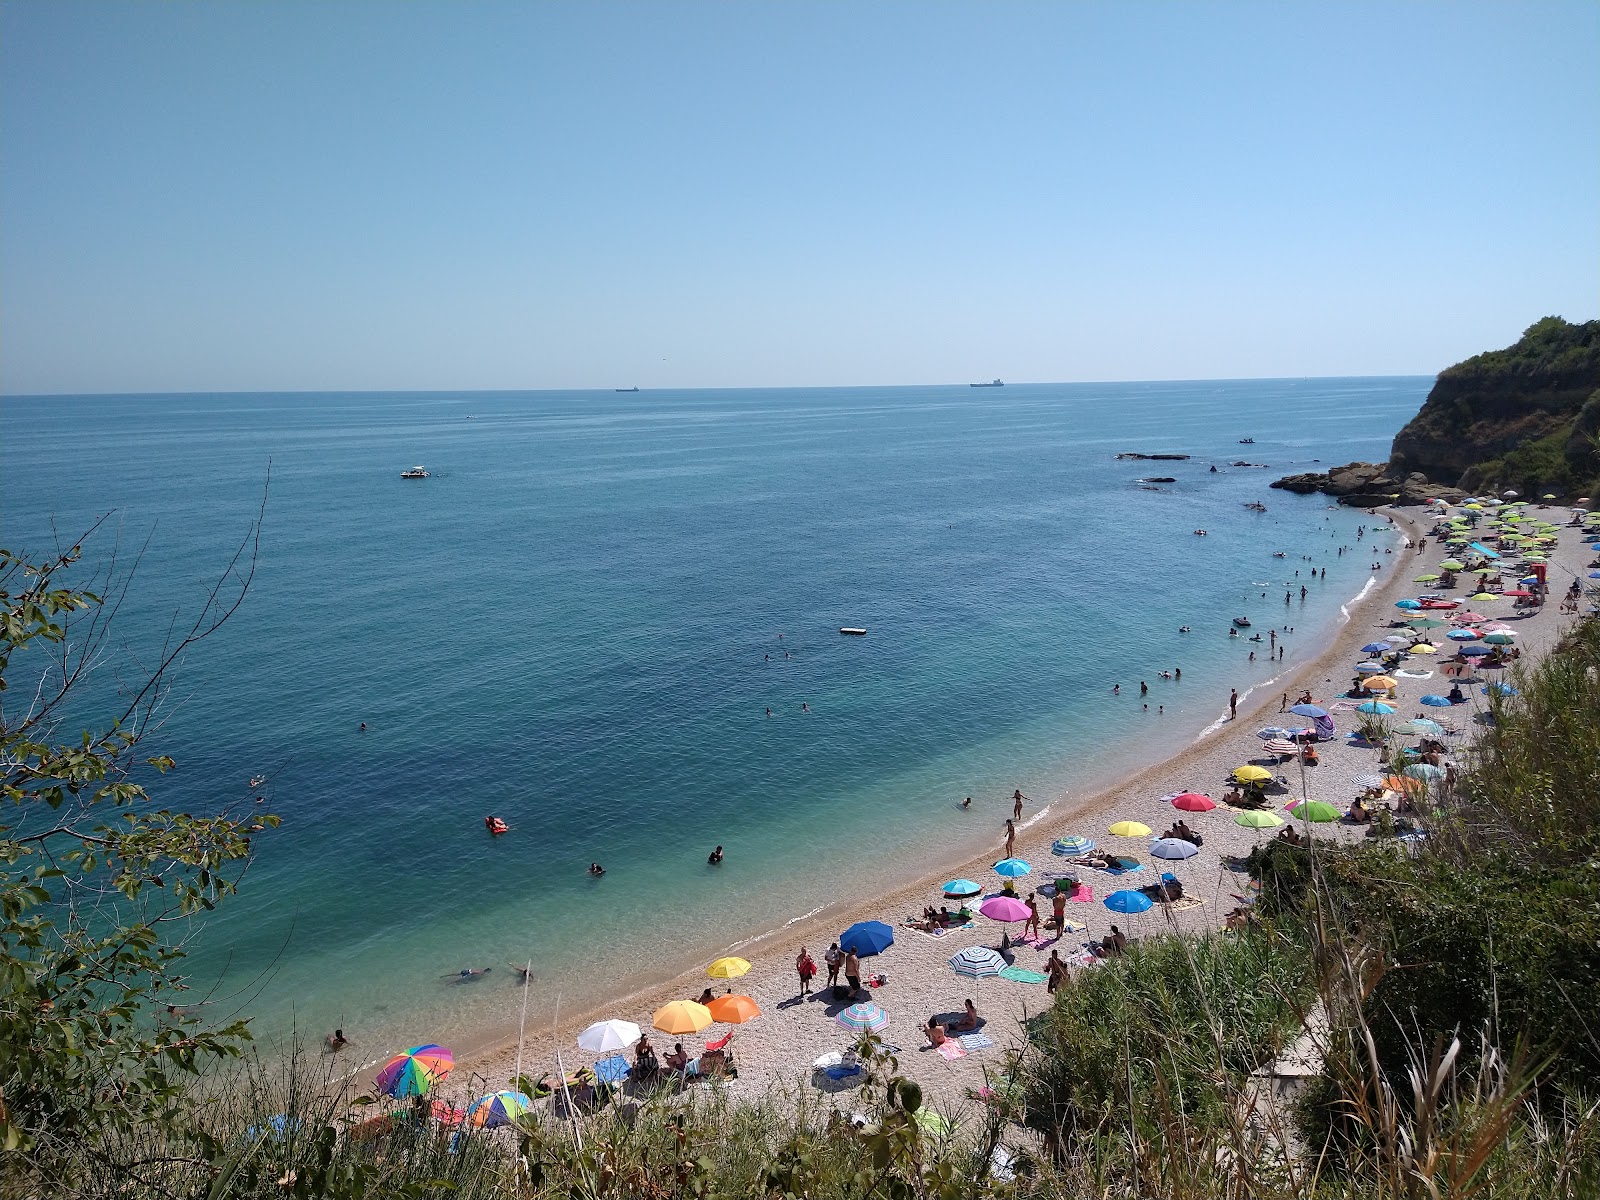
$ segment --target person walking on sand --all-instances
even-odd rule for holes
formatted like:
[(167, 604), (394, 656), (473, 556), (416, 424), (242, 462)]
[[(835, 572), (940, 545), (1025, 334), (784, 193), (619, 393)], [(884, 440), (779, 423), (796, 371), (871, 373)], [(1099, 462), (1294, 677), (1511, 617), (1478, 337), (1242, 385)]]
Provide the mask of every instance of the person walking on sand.
[(1238, 694), (1236, 689), (1232, 689), (1230, 696), (1230, 720), (1236, 719), (1237, 714)]
[(797, 972), (800, 983), (800, 995), (808, 994), (811, 989), (811, 981), (817, 972), (816, 964), (806, 948), (802, 947), (796, 959)]
[(843, 961), (843, 956), (837, 942), (833, 942), (825, 953), (824, 959), (827, 970), (827, 985), (831, 988), (836, 986)]
[(1009, 858), (1013, 856), (1014, 845), (1016, 833), (1014, 823), (1012, 819), (1007, 819), (1005, 823), (1006, 827), (1005, 852), (1004, 857)]

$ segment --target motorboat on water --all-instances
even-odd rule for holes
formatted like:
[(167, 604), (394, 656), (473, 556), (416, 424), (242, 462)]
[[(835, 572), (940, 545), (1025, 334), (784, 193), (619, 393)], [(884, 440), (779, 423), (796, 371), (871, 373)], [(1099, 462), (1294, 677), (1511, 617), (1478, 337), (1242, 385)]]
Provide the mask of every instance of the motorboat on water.
[(1239, 439), (1238, 444), (1255, 444), (1255, 439), (1252, 437)]
[(864, 636), (867, 632), (866, 628), (852, 627), (841, 627), (839, 631), (842, 635)]
[(410, 469), (400, 473), (400, 478), (411, 479), (424, 479), (429, 477), (429, 473), (422, 465), (417, 465)]

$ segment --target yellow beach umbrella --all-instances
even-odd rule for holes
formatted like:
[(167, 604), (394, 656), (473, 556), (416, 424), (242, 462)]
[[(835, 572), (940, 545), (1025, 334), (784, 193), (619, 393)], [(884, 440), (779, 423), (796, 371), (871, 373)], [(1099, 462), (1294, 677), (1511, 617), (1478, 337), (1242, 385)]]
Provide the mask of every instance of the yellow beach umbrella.
[(727, 995), (714, 999), (706, 1008), (717, 1022), (728, 1024), (741, 1024), (761, 1015), (761, 1011), (754, 1000), (749, 996), (739, 995)]
[(707, 1007), (696, 1002), (684, 1000), (677, 1000), (669, 1003), (654, 1013), (652, 1020), (654, 1027), (663, 1032), (679, 1036), (697, 1033), (709, 1026), (714, 1018)]
[(1429, 655), (1437, 652), (1437, 647), (1431, 644), (1425, 643), (1420, 643), (1410, 647), (1408, 653), (1415, 655)]
[(717, 960), (708, 967), (706, 973), (710, 978), (734, 978), (742, 976), (751, 969), (751, 963), (741, 958), (735, 957), (725, 957)]
[(1496, 600), (1502, 598), (1497, 594), (1486, 592), (1481, 592), (1468, 597), (1473, 601), (1483, 601)]
[(1272, 780), (1273, 776), (1271, 772), (1259, 766), (1253, 765), (1245, 765), (1234, 769), (1232, 773), (1234, 778), (1242, 783), (1264, 783)]
[(1390, 690), (1397, 688), (1398, 684), (1394, 678), (1384, 675), (1372, 675), (1362, 681), (1362, 688), (1367, 691)]
[(1145, 837), (1150, 835), (1152, 831), (1149, 827), (1137, 821), (1123, 820), (1109, 826), (1109, 832), (1113, 835), (1121, 837)]

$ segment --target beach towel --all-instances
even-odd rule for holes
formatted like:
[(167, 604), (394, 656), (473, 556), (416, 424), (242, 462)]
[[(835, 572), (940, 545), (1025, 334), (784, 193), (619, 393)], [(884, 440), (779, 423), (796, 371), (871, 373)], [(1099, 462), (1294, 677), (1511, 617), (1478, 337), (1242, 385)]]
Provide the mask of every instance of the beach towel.
[(1076, 933), (1086, 931), (1087, 925), (1065, 918), (1061, 927), (1060, 933)]
[(846, 1067), (842, 1065), (824, 1068), (826, 1076), (836, 1081), (862, 1073), (862, 1067), (858, 1064)]
[(956, 1041), (946, 1041), (937, 1048), (937, 1052), (949, 1062), (966, 1056), (967, 1052), (965, 1048)]
[(1118, 876), (1126, 874), (1136, 873), (1144, 869), (1144, 864), (1136, 863), (1128, 866), (1112, 868), (1107, 868), (1107, 873), (1114, 876)]
[(965, 1048), (970, 1051), (991, 1047), (995, 1045), (994, 1040), (982, 1033), (970, 1033), (960, 1037), (960, 1041)]
[(1204, 905), (1204, 900), (1193, 897), (1185, 897), (1178, 900), (1166, 903), (1163, 907), (1169, 911), (1180, 911)]
[(1089, 885), (1081, 883), (1065, 896), (1070, 902), (1087, 903), (1094, 899), (1093, 890)]
[(1073, 966), (1086, 967), (1099, 965), (1103, 960), (1086, 950), (1082, 950), (1073, 953), (1065, 957), (1064, 961)]
[(1019, 982), (1030, 983), (1042, 983), (1047, 981), (1048, 975), (1039, 972), (1016, 966), (1009, 966), (999, 971), (1000, 977)]

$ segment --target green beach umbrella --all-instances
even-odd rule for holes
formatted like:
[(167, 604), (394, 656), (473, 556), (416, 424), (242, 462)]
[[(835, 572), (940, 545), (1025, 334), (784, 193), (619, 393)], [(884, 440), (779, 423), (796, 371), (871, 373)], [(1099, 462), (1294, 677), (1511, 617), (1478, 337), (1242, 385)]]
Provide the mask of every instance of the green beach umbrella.
[(1437, 573), (1428, 573), (1414, 577), (1414, 582), (1419, 582), (1426, 583), (1436, 581), (1442, 577)]
[(1451, 558), (1443, 561), (1439, 564), (1442, 569), (1450, 571), (1458, 571), (1464, 569), (1463, 563), (1456, 559)]
[(1306, 801), (1296, 806), (1294, 811), (1296, 817), (1313, 822), (1322, 823), (1330, 822), (1339, 820), (1342, 814), (1334, 805), (1321, 801)]
[(1274, 827), (1283, 824), (1283, 820), (1273, 813), (1261, 810), (1246, 810), (1235, 815), (1235, 822), (1243, 827), (1260, 829)]

